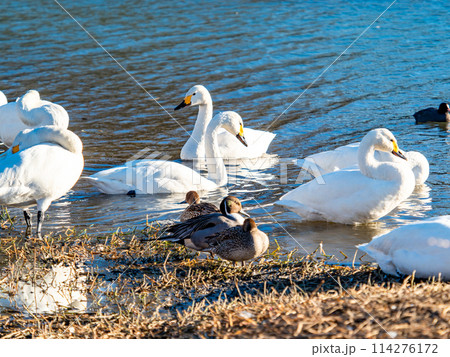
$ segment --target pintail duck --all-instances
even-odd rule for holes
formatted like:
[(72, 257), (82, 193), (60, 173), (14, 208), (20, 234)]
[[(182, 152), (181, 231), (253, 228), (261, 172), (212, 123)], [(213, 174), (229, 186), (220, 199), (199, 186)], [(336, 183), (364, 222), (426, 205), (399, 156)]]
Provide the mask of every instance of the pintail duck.
[(268, 249), (269, 243), (269, 239), (267, 235), (258, 229), (256, 224), (252, 218), (246, 218), (242, 226), (237, 226), (226, 229), (212, 236), (206, 237), (205, 242), (210, 246), (201, 251), (217, 254), (222, 258), (234, 262), (242, 262), (259, 257)]
[(200, 251), (210, 247), (207, 238), (223, 231), (231, 227), (240, 226), (244, 223), (244, 219), (239, 213), (247, 215), (242, 209), (241, 201), (233, 196), (228, 196), (222, 200), (220, 207), (220, 213), (213, 213), (192, 218), (184, 222), (173, 225), (168, 227), (165, 232), (167, 235), (158, 239), (165, 240), (184, 245), (189, 248)]
[(184, 222), (192, 218), (213, 213), (219, 213), (220, 211), (216, 205), (206, 202), (200, 202), (200, 197), (196, 191), (189, 191), (186, 195), (185, 202), (188, 203), (188, 207), (184, 210), (180, 217), (180, 222)]

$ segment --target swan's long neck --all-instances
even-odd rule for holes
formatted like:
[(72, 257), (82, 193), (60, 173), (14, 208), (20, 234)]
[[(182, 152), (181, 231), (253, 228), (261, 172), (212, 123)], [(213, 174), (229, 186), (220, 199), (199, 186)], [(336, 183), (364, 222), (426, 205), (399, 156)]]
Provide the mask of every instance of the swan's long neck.
[(185, 150), (192, 153), (193, 157), (196, 158), (203, 159), (205, 156), (205, 136), (206, 130), (212, 118), (213, 109), (213, 105), (211, 97), (206, 98), (205, 104), (199, 105), (199, 108), (196, 122), (192, 133), (182, 150), (182, 158), (185, 156), (184, 153)]
[(83, 146), (81, 141), (77, 135), (70, 131), (53, 126), (44, 126), (19, 133), (14, 142), (13, 147), (19, 144), (19, 149), (22, 151), (32, 146), (44, 143), (56, 144), (69, 151), (75, 154), (81, 154)]
[(220, 119), (211, 121), (206, 129), (206, 141), (205, 145), (206, 157), (206, 162), (208, 173), (208, 179), (212, 180), (219, 186), (226, 185), (227, 181), (227, 174), (225, 166), (219, 148), (217, 140), (217, 135), (222, 123)]
[(402, 169), (402, 164), (391, 162), (380, 161), (376, 158), (375, 153), (375, 148), (373, 144), (368, 140), (363, 140), (359, 146), (358, 153), (358, 162), (361, 173), (368, 177), (375, 179), (381, 180), (396, 181), (402, 181), (405, 176), (405, 170)]

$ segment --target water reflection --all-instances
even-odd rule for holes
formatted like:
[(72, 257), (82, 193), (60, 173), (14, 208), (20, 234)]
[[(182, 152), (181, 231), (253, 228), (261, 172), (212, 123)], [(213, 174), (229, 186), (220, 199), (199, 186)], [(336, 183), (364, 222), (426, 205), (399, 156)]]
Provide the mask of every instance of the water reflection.
[[(43, 276), (43, 269), (31, 270), (27, 276), (19, 280), (16, 292), (13, 298), (8, 300), (5, 298), (0, 299), (3, 308), (7, 307), (16, 308), (33, 313), (52, 313), (64, 310), (68, 310), (78, 312), (86, 311), (88, 305), (86, 295), (85, 276), (80, 274), (80, 270), (72, 266), (55, 265)], [(34, 277), (33, 274), (40, 277), (38, 278)]]

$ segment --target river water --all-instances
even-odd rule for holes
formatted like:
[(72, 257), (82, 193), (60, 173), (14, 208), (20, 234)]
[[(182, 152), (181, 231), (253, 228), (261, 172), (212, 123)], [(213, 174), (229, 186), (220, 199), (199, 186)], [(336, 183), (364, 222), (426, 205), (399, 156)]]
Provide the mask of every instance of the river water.
[[(447, 101), (450, 85), (448, 36), (450, 29), (447, 7), (440, 1), (397, 1), (368, 29), (369, 25), (390, 5), (391, 1), (318, 1), (314, 2), (238, 1), (105, 1), (99, 0), (59, 1), (68, 13), (55, 1), (3, 0), (0, 4), (0, 88), (11, 101), (31, 89), (37, 89), (43, 98), (63, 105), (70, 114), (70, 129), (80, 136), (84, 144), (85, 176), (124, 162), (144, 149), (179, 160), (179, 153), (188, 136), (183, 128), (192, 130), (197, 113), (196, 107), (172, 112), (191, 86), (202, 83), (211, 91), (215, 111), (234, 110), (242, 115), (246, 127), (270, 130), (277, 134), (268, 151), (280, 159), (258, 170), (238, 169), (227, 190), (240, 198), (247, 210), (272, 239), (271, 249), (276, 248), (275, 239), (284, 251), (296, 248), (302, 253), (313, 250), (323, 241), (326, 253), (353, 255), (356, 244), (370, 241), (372, 237), (412, 221), (450, 213), (448, 165), (449, 133), (446, 125), (433, 124), (415, 125), (412, 115), (415, 111)], [(360, 140), (368, 130), (385, 126), (395, 134), (402, 150), (419, 150), (429, 159), (431, 172), (428, 181), (398, 208), (378, 221), (367, 225), (353, 226), (319, 222), (299, 222), (296, 215), (271, 204), (296, 186), (300, 168), (287, 164), (291, 160)], [(175, 219), (183, 208), (180, 196), (108, 196), (98, 192), (81, 179), (69, 194), (54, 203), (48, 211), (49, 217), (44, 226), (46, 232), (73, 227), (93, 233), (144, 225), (147, 220)], [(223, 191), (204, 194), (205, 199), (218, 202), (223, 195)], [(24, 230), (21, 210), (10, 209), (18, 218), (16, 229)], [(159, 106), (146, 92), (157, 99)], [(99, 45), (110, 53), (114, 61)], [(71, 17), (84, 27), (85, 32)]]

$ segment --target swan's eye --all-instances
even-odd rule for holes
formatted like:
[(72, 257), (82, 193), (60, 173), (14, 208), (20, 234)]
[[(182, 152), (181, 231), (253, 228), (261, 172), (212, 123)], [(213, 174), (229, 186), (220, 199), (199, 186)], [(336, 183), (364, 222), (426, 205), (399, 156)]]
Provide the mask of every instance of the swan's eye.
[(197, 95), (196, 94), (196, 93), (197, 92), (193, 93), (193, 96)]

